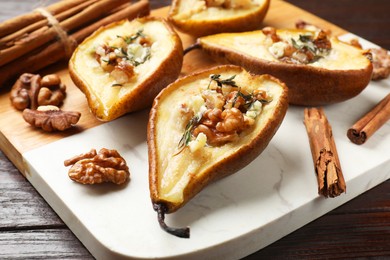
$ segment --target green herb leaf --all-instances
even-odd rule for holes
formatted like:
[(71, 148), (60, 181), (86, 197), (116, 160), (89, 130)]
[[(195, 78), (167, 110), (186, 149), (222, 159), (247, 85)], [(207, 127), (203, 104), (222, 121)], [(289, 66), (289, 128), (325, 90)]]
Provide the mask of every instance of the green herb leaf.
[(259, 99), (261, 100), (257, 100), (263, 104), (267, 104), (273, 101), (271, 100), (273, 99), (268, 100), (264, 99)]
[(201, 114), (197, 114), (188, 122), (185, 128), (185, 130), (179, 142), (178, 147), (180, 150), (180, 151), (186, 147), (191, 140), (192, 132), (194, 128), (198, 125), (203, 115)]
[(132, 40), (129, 42), (132, 42), (138, 38), (141, 37), (145, 37), (145, 35), (143, 33), (143, 29), (139, 29), (134, 35), (130, 36), (130, 40)]
[(131, 56), (127, 55), (126, 57), (130, 62), (133, 66), (137, 66), (144, 63), (149, 59), (151, 58), (151, 51), (150, 47), (142, 47), (144, 51), (144, 52), (141, 57), (137, 58), (136, 58), (133, 56)]
[(317, 47), (314, 43), (314, 41), (311, 35), (299, 35), (299, 42), (298, 42), (293, 38), (291, 38), (291, 40), (293, 47), (300, 51), (303, 50), (307, 50), (311, 52), (314, 56), (315, 57), (308, 62), (309, 63), (313, 63), (324, 57), (322, 54), (325, 52), (330, 51), (326, 49), (321, 49)]
[(125, 36), (117, 35), (117, 38), (120, 38), (124, 40), (126, 44), (130, 44), (131, 42), (131, 38), (127, 36), (123, 37)]
[(117, 35), (117, 37), (122, 39), (127, 43), (125, 44), (129, 44), (136, 40), (136, 39), (140, 37), (144, 37), (145, 35), (143, 33), (143, 29), (139, 29), (136, 33), (130, 36), (124, 36), (126, 37), (119, 35)]
[(312, 37), (309, 35), (299, 35), (299, 39), (300, 41), (305, 43), (308, 42), (313, 42)]
[(233, 107), (234, 107), (237, 101), (238, 97), (242, 97), (245, 101), (245, 104), (243, 105), (248, 106), (245, 108), (247, 108), (254, 102), (253, 99), (253, 95), (251, 94), (246, 95), (243, 93), (242, 93), (240, 88), (239, 88), (236, 94), (233, 99), (232, 106)]
[(218, 87), (222, 87), (224, 85), (228, 85), (234, 87), (238, 87), (235, 82), (234, 79), (236, 76), (237, 75), (234, 75), (226, 79), (221, 79), (221, 75), (219, 74), (213, 74), (211, 75), (210, 76), (210, 82), (208, 86), (208, 89), (212, 81), (215, 81), (217, 83)]

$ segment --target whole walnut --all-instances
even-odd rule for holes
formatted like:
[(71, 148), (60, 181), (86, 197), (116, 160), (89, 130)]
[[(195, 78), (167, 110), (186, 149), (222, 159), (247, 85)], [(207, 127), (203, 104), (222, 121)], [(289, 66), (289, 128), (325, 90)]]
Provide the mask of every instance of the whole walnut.
[(10, 94), (10, 99), (12, 104), (16, 109), (21, 110), (28, 108), (35, 110), (40, 106), (52, 105), (55, 106), (60, 106), (63, 102), (66, 96), (66, 86), (62, 84), (59, 76), (55, 74), (50, 74), (42, 77), (38, 74), (23, 73), (15, 83), (12, 88)]
[(68, 176), (74, 181), (84, 184), (94, 184), (107, 182), (111, 182), (117, 184), (124, 184), (130, 177), (130, 172), (125, 160), (117, 151), (103, 148), (97, 154), (95, 148), (86, 153), (78, 155), (65, 161), (64, 166), (73, 166), (69, 169)]

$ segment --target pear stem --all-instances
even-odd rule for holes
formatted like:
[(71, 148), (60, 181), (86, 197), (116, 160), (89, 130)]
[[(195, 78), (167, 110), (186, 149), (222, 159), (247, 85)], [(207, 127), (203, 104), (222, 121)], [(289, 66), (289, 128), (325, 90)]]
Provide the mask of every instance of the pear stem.
[(189, 52), (196, 49), (200, 49), (201, 48), (201, 44), (200, 46), (199, 42), (197, 42), (193, 44), (188, 47), (183, 51), (183, 55), (185, 55)]
[(158, 221), (162, 229), (167, 232), (178, 237), (185, 238), (189, 238), (190, 236), (190, 231), (189, 227), (183, 228), (179, 228), (171, 227), (167, 226), (167, 225), (164, 220), (165, 218), (165, 214), (167, 211), (167, 209), (165, 205), (161, 204), (154, 204), (153, 206), (156, 211), (157, 211), (158, 215)]

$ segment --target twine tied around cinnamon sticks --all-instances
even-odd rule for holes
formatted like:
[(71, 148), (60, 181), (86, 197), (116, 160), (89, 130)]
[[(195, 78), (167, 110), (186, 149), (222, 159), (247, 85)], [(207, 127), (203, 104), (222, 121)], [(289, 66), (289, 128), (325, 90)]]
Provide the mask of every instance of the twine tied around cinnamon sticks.
[(67, 31), (63, 30), (59, 22), (49, 11), (42, 7), (34, 9), (47, 19), (48, 23), (48, 25), (53, 27), (54, 30), (57, 34), (59, 38), (61, 43), (63, 44), (65, 51), (66, 57), (70, 57), (77, 46), (77, 42), (72, 38), (68, 36)]
[(35, 11), (8, 20), (0, 24), (0, 84), (1, 88), (7, 81), (17, 77), (24, 72), (35, 72), (54, 63), (67, 58), (71, 55), (75, 47), (96, 30), (100, 27), (120, 20), (127, 19), (131, 20), (138, 17), (149, 15), (150, 8), (148, 0), (142, 0), (132, 3), (128, 0), (62, 0), (43, 9), (39, 8)]

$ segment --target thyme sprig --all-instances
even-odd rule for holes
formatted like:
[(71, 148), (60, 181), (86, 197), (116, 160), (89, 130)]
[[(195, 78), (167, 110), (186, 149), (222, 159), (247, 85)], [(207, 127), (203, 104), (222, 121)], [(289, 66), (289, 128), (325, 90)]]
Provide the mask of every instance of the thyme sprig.
[(235, 107), (235, 105), (237, 101), (238, 98), (241, 97), (244, 99), (245, 103), (244, 107), (248, 107), (254, 102), (253, 100), (253, 96), (254, 95), (250, 94), (247, 95), (240, 91), (242, 90), (239, 88), (236, 94), (233, 99), (232, 103), (232, 107)]
[(320, 48), (317, 47), (314, 43), (314, 41), (311, 35), (301, 35), (300, 33), (299, 38), (300, 43), (299, 43), (293, 38), (291, 38), (291, 40), (293, 47), (299, 50), (307, 50), (311, 52), (314, 56), (314, 58), (308, 63), (313, 63), (324, 57), (321, 53)]
[(133, 55), (132, 57), (128, 56), (127, 55), (127, 59), (133, 64), (131, 65), (137, 66), (146, 62), (146, 60), (150, 59), (151, 55), (151, 52), (150, 47), (144, 47), (145, 53), (138, 59), (136, 59)]
[(254, 96), (253, 92), (249, 94), (243, 94), (245, 93), (241, 92), (241, 88), (239, 88), (236, 94), (233, 99), (232, 103), (232, 107), (234, 107), (236, 103), (238, 98), (241, 97), (245, 100), (244, 106), (247, 111), (255, 101), (258, 101), (262, 103), (263, 104), (267, 104), (273, 101), (271, 100), (254, 98)]
[(306, 49), (313, 53), (315, 55), (318, 50), (318, 48), (314, 45), (313, 40), (310, 35), (299, 35), (299, 41), (302, 43), (298, 43), (294, 38), (291, 38), (292, 43), (293, 47), (299, 50)]
[(210, 77), (210, 81), (208, 87), (209, 88), (212, 82), (215, 81), (220, 88), (224, 85), (228, 85), (234, 87), (238, 87), (235, 82), (234, 79), (236, 76), (237, 75), (234, 75), (226, 79), (221, 79), (221, 75), (219, 74), (212, 74)]
[[(245, 110), (248, 110), (252, 106), (254, 102), (258, 101), (264, 104), (270, 103), (273, 100), (263, 99), (258, 99), (255, 93), (246, 94), (241, 91), (241, 88), (236, 85), (235, 79), (236, 75), (230, 77), (225, 79), (222, 79), (220, 74), (211, 74), (210, 77), (210, 81), (208, 86), (208, 90), (211, 83), (215, 81), (220, 89), (223, 85), (227, 85), (238, 88), (238, 90), (232, 100), (232, 107), (235, 107), (236, 102), (237, 102), (239, 97), (241, 97), (245, 100), (243, 105)], [(194, 116), (190, 119), (186, 126), (182, 136), (178, 144), (178, 152), (174, 154), (174, 156), (179, 155), (192, 140), (192, 133), (195, 128), (199, 125), (203, 117), (204, 110), (203, 112), (199, 112)], [(226, 101), (226, 95), (225, 97), (225, 103)]]
[(178, 147), (179, 150), (175, 155), (179, 154), (188, 144), (191, 141), (192, 131), (199, 123), (203, 116), (203, 114), (201, 113), (199, 113), (192, 118), (190, 120), (187, 124), (185, 128), (185, 130), (179, 142)]
[[(142, 46), (143, 50), (144, 48), (144, 53), (140, 58), (136, 58), (132, 53), (125, 49), (121, 47), (117, 47), (111, 46), (110, 48), (115, 49), (113, 50), (118, 50), (116, 53), (117, 57), (123, 58), (131, 63), (131, 65), (135, 66), (135, 67), (146, 62), (151, 56), (151, 52), (150, 47), (146, 47)], [(130, 44), (131, 44), (137, 39), (141, 37), (147, 37), (143, 33), (143, 29), (139, 29), (136, 33), (130, 36), (123, 36), (117, 35), (117, 37), (122, 39), (126, 42), (127, 46), (128, 49)]]
[[(175, 155), (179, 154), (188, 144), (191, 140), (192, 132), (194, 128), (198, 125), (201, 120), (203, 116), (203, 113), (198, 113), (192, 118), (190, 120), (187, 124), (185, 128), (185, 130), (179, 142), (178, 147), (179, 150)], [(210, 81), (208, 85), (208, 89), (213, 81), (215, 81), (220, 89), (223, 85), (227, 85), (238, 88), (235, 81), (234, 80), (236, 76), (237, 75), (234, 75), (228, 78), (224, 79), (222, 79), (220, 74), (214, 74), (210, 75)]]
[(102, 59), (103, 62), (105, 62), (109, 65), (115, 64), (113, 63), (115, 62), (109, 59)]
[(130, 40), (133, 41), (140, 37), (145, 37), (144, 33), (143, 35), (143, 30), (142, 28), (138, 30), (135, 35), (130, 36)]
[(130, 44), (138, 38), (141, 37), (145, 37), (145, 35), (143, 33), (143, 29), (139, 29), (136, 33), (130, 36), (124, 36), (126, 37), (119, 35), (117, 35), (117, 37), (122, 39), (127, 43), (125, 44)]

